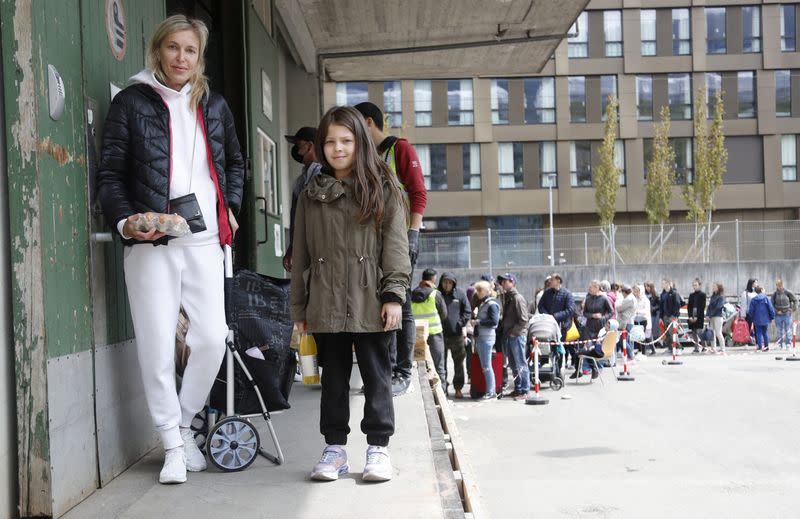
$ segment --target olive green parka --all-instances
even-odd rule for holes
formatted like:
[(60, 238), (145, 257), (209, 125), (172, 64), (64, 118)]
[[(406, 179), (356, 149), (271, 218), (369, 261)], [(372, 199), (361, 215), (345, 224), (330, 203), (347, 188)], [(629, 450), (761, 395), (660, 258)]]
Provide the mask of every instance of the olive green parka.
[(309, 332), (324, 333), (371, 333), (385, 331), (380, 309), (385, 302), (403, 303), (410, 280), (411, 267), (408, 250), (407, 219), (401, 196), (393, 196), (391, 190), (400, 190), (398, 183), (388, 179), (383, 183), (385, 205), (383, 222), (377, 229), (373, 218), (363, 224), (357, 221), (358, 208), (354, 194), (354, 181), (353, 176), (340, 180), (325, 172), (312, 179), (298, 199), (293, 240), (291, 287), (291, 316), (294, 322), (307, 321)]

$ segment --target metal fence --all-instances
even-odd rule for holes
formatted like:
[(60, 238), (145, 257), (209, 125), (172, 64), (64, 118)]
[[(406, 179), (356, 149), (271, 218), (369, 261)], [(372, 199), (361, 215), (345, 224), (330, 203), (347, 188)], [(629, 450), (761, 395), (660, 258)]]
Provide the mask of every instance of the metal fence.
[[(648, 225), (615, 225), (607, 228), (595, 227), (562, 228), (554, 230), (554, 239), (551, 247), (549, 228), (504, 230), (490, 229), (478, 231), (450, 232), (423, 232), (420, 237), (419, 265), (436, 265), (442, 268), (481, 268), (486, 270), (553, 265), (632, 265), (658, 263), (663, 264), (730, 262), (747, 262), (773, 260), (800, 259), (800, 220), (762, 221), (713, 222), (709, 225), (682, 224)], [(555, 255), (551, 263), (551, 249)]]

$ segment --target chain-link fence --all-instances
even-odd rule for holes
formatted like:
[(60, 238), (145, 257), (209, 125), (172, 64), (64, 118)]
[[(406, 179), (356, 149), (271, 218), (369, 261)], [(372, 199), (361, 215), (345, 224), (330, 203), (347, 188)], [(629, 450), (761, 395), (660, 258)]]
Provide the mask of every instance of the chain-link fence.
[(800, 258), (800, 220), (765, 221), (737, 221), (713, 222), (709, 225), (682, 224), (650, 225), (624, 225), (609, 227), (587, 227), (554, 229), (552, 247), (549, 228), (452, 232), (426, 232), (421, 235), (419, 264), (435, 265), (441, 268), (478, 268), (487, 270), (551, 265), (551, 251), (554, 265), (606, 265), (669, 264), (787, 260)]

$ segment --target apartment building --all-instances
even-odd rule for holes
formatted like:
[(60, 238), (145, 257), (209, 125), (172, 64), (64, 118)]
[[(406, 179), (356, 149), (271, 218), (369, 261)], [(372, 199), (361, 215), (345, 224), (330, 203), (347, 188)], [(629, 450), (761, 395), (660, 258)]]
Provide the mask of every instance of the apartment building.
[(519, 77), (449, 77), (445, 69), (415, 80), (324, 83), (324, 105), (354, 104), (368, 99), (385, 109), (394, 133), (414, 143), (424, 167), (429, 194), (425, 225), (428, 230), (541, 227), (549, 211), (548, 191), (551, 186), (556, 226), (596, 225), (597, 219), (592, 182), (603, 132), (605, 104), (609, 93), (619, 97), (619, 136), (616, 161), (621, 169), (616, 223), (644, 223), (646, 169), (660, 107), (668, 106), (672, 118), (671, 139), (675, 149), (677, 177), (671, 204), (671, 221), (686, 221), (679, 184), (693, 180), (693, 102), (699, 88), (723, 92), (729, 162), (723, 186), (715, 197), (715, 219), (797, 219), (800, 196), (797, 171), (800, 128), (800, 89), (799, 4), (766, 0), (758, 2), (707, 0), (592, 0), (573, 25), (570, 38), (561, 42), (542, 71)]

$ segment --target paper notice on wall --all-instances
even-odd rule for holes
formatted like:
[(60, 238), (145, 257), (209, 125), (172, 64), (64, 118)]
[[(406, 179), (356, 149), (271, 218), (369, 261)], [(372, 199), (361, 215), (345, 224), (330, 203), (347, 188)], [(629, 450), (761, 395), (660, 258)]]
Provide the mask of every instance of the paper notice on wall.
[(283, 257), (282, 242), (282, 229), (280, 224), (276, 223), (273, 227), (273, 241), (275, 249), (275, 256), (279, 257)]

